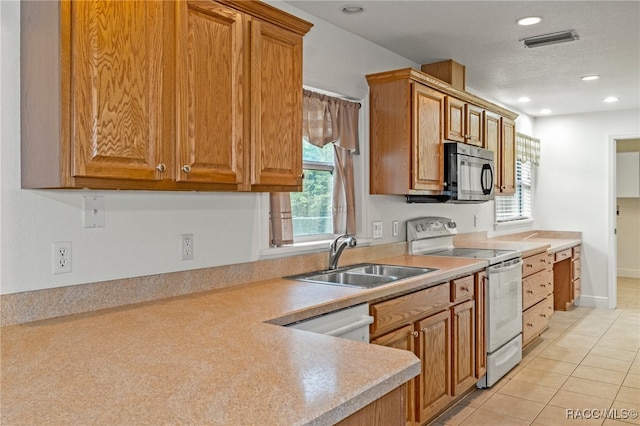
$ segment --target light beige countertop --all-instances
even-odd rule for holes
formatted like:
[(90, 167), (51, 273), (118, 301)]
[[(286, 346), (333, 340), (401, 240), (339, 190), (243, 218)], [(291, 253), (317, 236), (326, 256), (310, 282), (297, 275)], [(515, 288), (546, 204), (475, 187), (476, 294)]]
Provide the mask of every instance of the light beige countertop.
[(438, 271), (368, 290), (276, 279), (146, 303), (0, 328), (1, 348), (0, 423), (4, 425), (61, 424), (184, 424), (265, 425), (334, 424), (419, 374), (419, 359), (409, 352), (286, 328), (281, 325), (356, 304), (378, 300), (447, 281), (483, 269), (488, 263), (472, 259), (404, 255), (375, 261), (380, 263), (439, 268)]
[(463, 234), (454, 238), (454, 245), (459, 246), (472, 246), (478, 248), (486, 248), (512, 250), (516, 250), (520, 251), (523, 257), (534, 255), (545, 251), (553, 253), (582, 244), (582, 237), (581, 232), (549, 231), (541, 231), (531, 231), (487, 238), (486, 232)]

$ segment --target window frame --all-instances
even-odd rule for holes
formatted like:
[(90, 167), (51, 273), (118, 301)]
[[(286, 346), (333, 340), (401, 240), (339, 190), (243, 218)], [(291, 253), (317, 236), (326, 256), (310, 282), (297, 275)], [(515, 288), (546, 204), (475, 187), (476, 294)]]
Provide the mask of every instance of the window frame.
[[(501, 226), (516, 225), (534, 221), (534, 205), (533, 201), (534, 183), (535, 168), (531, 161), (522, 162), (518, 158), (516, 161), (516, 175), (515, 194), (507, 196), (496, 196), (494, 212), (495, 214), (495, 226)], [(501, 207), (500, 204), (507, 204), (506, 199), (510, 199), (509, 203), (517, 205), (517, 210), (510, 216), (500, 218), (498, 212)], [(528, 184), (523, 177), (527, 172), (529, 175)], [(527, 197), (529, 206), (528, 211), (526, 207)], [(524, 166), (529, 170), (522, 170)], [(512, 212), (515, 210), (512, 205)]]
[[(305, 175), (307, 170), (328, 172), (333, 176), (335, 169), (335, 165), (327, 162), (307, 160), (303, 160), (302, 168)], [(325, 233), (301, 235), (296, 235), (294, 230), (293, 240), (293, 244), (300, 243), (316, 242), (321, 241), (330, 240), (334, 238), (336, 234), (330, 233)], [(323, 149), (330, 144), (333, 150), (333, 144), (329, 143), (322, 148), (315, 147), (319, 149)], [(293, 207), (292, 209), (292, 221), (296, 220), (293, 214)], [(333, 186), (332, 186), (330, 195), (333, 196)], [(304, 144), (306, 140), (302, 139), (301, 143)], [(331, 225), (333, 228), (333, 221)], [(334, 160), (335, 156), (333, 156)]]

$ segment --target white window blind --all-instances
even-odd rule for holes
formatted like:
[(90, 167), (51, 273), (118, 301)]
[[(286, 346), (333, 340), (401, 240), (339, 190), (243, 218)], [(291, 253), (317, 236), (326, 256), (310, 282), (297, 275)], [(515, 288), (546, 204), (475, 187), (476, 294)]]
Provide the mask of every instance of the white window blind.
[(532, 161), (523, 162), (516, 160), (516, 191), (514, 195), (510, 196), (495, 196), (496, 219), (497, 223), (528, 219), (532, 218)]

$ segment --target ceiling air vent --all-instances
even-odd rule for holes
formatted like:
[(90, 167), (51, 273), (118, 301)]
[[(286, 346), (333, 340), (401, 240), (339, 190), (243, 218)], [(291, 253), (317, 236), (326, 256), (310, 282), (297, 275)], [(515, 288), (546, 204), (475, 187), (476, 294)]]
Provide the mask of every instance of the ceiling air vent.
[(521, 40), (526, 48), (530, 48), (566, 42), (577, 40), (580, 38), (574, 30), (568, 30), (559, 32), (526, 38)]

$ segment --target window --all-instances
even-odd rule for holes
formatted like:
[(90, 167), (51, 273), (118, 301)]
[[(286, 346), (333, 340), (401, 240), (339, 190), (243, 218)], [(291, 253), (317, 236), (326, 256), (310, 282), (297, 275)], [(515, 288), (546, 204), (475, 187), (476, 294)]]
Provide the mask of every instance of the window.
[(303, 139), (303, 167), (304, 173), (303, 192), (291, 193), (291, 208), (294, 238), (324, 235), (330, 236), (333, 230), (332, 215), (333, 174), (334, 168), (334, 145), (330, 143), (321, 148), (315, 146)]
[(514, 195), (510, 196), (495, 196), (496, 222), (508, 222), (528, 219), (532, 218), (532, 177), (533, 169), (531, 161), (523, 162), (516, 160), (516, 191)]

